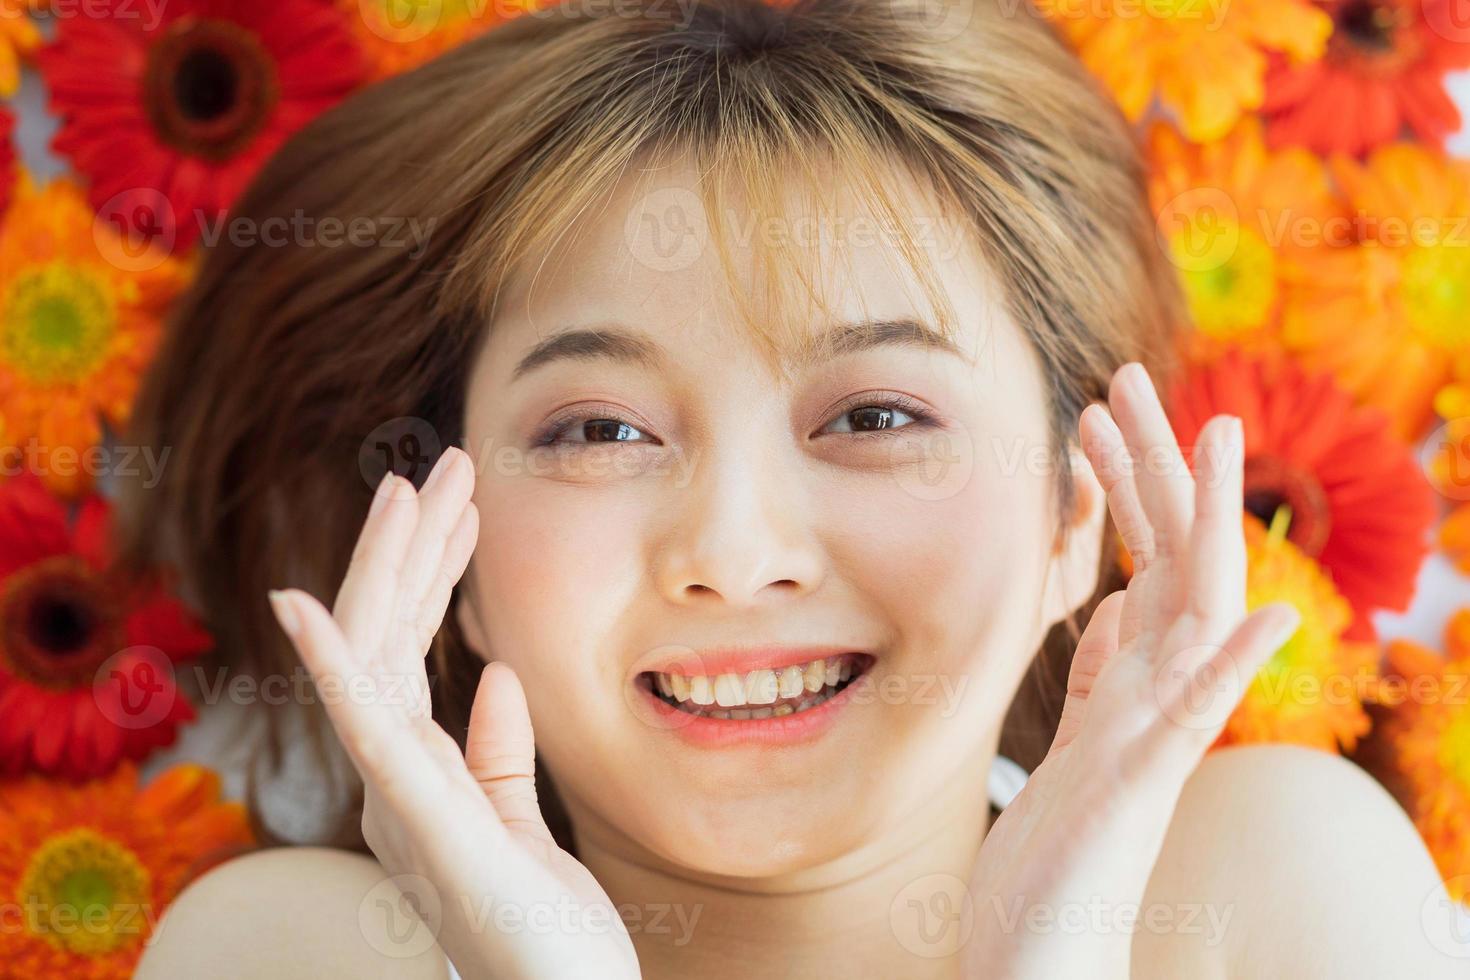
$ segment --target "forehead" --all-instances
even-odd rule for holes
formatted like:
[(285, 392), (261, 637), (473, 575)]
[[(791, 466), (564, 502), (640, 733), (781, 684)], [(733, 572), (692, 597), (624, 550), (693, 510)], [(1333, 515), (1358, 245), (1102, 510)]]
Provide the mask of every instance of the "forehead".
[[(893, 166), (881, 188), (901, 215), (896, 222), (845, 174), (832, 167), (807, 181), (771, 180), (772, 195), (751, 194), (727, 181), (711, 188), (711, 175), (683, 157), (664, 162), (629, 168), (622, 180), (557, 237), (552, 247), (508, 274), (497, 299), (490, 346), (511, 357), (568, 328), (618, 324), (636, 328), (671, 349), (694, 343), (705, 349), (766, 346), (781, 356), (828, 334), (833, 323), (910, 319), (951, 331), (951, 339), (971, 360), (979, 360), (997, 328), (1014, 331), (970, 227), (905, 168)], [(948, 310), (937, 309), (921, 275), (928, 268)], [(920, 257), (918, 266), (905, 253), (905, 244)], [(755, 333), (771, 338), (763, 346)]]

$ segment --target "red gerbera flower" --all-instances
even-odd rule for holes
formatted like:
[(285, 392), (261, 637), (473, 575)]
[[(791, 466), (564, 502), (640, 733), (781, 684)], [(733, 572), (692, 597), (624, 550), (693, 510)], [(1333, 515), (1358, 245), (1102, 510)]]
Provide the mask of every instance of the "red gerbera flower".
[(1460, 23), (1455, 0), (1318, 0), (1318, 6), (1331, 15), (1335, 26), (1322, 61), (1302, 64), (1276, 57), (1267, 76), (1267, 89), (1262, 111), (1269, 123), (1268, 135), (1273, 146), (1302, 145), (1322, 154), (1341, 153), (1359, 156), (1399, 138), (1407, 125), (1423, 141), (1437, 145), (1460, 128), (1460, 114), (1444, 87), (1444, 75), (1449, 71), (1470, 66), (1470, 24)]
[(59, 19), (55, 41), (40, 52), (39, 65), (51, 92), (51, 108), (64, 118), (53, 145), (90, 178), (92, 203), (111, 220), (124, 220), (135, 233), (187, 246), (197, 237), (203, 220), (213, 224), (227, 210), (265, 159), (292, 133), (350, 92), (363, 78), (362, 58), (338, 9), (317, 0), (170, 0), (156, 25), (149, 27), (126, 0), (99, 0), (87, 9), (97, 15)]
[(1245, 439), (1244, 498), (1246, 510), (1268, 522), (1282, 503), (1290, 507), (1287, 539), (1328, 571), (1336, 588), (1353, 607), (1354, 620), (1343, 636), (1350, 641), (1369, 641), (1376, 636), (1368, 615), (1374, 609), (1404, 610), (1411, 601), (1417, 572), (1430, 547), (1429, 531), (1437, 516), (1436, 498), (1411, 449), (1392, 433), (1387, 415), (1376, 409), (1359, 405), (1326, 374), (1310, 374), (1281, 354), (1266, 353), (1254, 358), (1232, 348), (1208, 364), (1194, 364), (1171, 392), (1169, 415), (1180, 446), (1192, 446), (1205, 422), (1214, 414), (1229, 413), (1242, 418)]
[(69, 528), (62, 504), (46, 492), (39, 478), (27, 471), (0, 484), (0, 773), (36, 771), (78, 779), (106, 774), (124, 759), (140, 759), (155, 747), (173, 743), (178, 726), (195, 718), (194, 710), (175, 686), (172, 664), (208, 650), (213, 642), (180, 604), (166, 594), (160, 581), (124, 581), (111, 572), (108, 544), (109, 504), (95, 494), (81, 502), (75, 525)]

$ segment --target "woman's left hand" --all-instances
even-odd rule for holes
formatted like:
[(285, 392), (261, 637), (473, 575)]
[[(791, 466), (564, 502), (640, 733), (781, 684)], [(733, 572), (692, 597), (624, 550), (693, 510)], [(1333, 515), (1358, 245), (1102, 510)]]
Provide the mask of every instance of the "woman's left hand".
[[(1108, 395), (1112, 416), (1099, 405), (1089, 406), (1079, 419), (1082, 443), (1135, 567), (1128, 586), (1101, 601), (1079, 641), (1072, 665), (1063, 714), (1050, 752), (986, 836), (970, 885), (977, 925), (965, 952), (968, 976), (1047, 979), (1058, 977), (1123, 978), (1130, 976), (1131, 931), (1113, 926), (1131, 912), (1145, 922), (1144, 894), (1184, 784), (1216, 738), (1255, 674), (1293, 632), (1300, 617), (1290, 605), (1276, 602), (1246, 616), (1246, 551), (1242, 522), (1243, 447), (1239, 419), (1216, 415), (1202, 430), (1191, 475), (1153, 385), (1142, 365), (1129, 364), (1114, 374)], [(1027, 932), (1038, 913), (1051, 923), (1082, 921), (1084, 927)]]

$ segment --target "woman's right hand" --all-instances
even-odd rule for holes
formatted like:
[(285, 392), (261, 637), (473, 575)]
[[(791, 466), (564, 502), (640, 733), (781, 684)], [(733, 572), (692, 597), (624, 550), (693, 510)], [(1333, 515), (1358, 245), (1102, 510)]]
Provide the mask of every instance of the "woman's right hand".
[(366, 786), (362, 828), (366, 842), (389, 874), (422, 876), (432, 886), (437, 902), (419, 903), (439, 941), (466, 979), (564, 976), (639, 977), (638, 957), (616, 908), (588, 870), (555, 843), (539, 810), (534, 781), (534, 739), (525, 697), (516, 674), (503, 663), (489, 663), (480, 677), (464, 751), (432, 718), (424, 659), (476, 544), (479, 517), (472, 501), (474, 467), (464, 451), (452, 447), (443, 454), (419, 493), (402, 477), (392, 476), (379, 486), (331, 612), (302, 589), (272, 592), (272, 607), (318, 687), (331, 722)]

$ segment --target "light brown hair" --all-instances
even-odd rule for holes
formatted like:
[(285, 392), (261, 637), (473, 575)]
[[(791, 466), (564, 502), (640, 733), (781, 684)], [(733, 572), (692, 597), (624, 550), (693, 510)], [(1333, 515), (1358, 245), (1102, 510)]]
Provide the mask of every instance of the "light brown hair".
[[(1110, 101), (1024, 0), (937, 4), (914, 0), (801, 0), (780, 6), (748, 0), (700, 0), (691, 6), (587, 0), (521, 16), (413, 72), (364, 90), (301, 130), (261, 171), (232, 213), (258, 226), (268, 218), (414, 216), (433, 231), (424, 247), (233, 244), (226, 239), (204, 253), (197, 281), (181, 302), (136, 406), (129, 440), (171, 452), (159, 486), (126, 486), (119, 507), (120, 551), (135, 567), (171, 563), (216, 637), (220, 662), (261, 676), (300, 670), (264, 599), (268, 587), (303, 587), (331, 604), (371, 497), (374, 480), (360, 465), (363, 439), (387, 419), (421, 418), (445, 446), (462, 442), (467, 380), (505, 280), (532, 262), (635, 161), (674, 151), (694, 154), (711, 214), (721, 215), (720, 188), (737, 188), (760, 214), (799, 175), (815, 181), (823, 161), (834, 162), (901, 226), (912, 218), (884, 190), (894, 164), (909, 168), (978, 241), (1011, 317), (1033, 344), (1044, 370), (1052, 445), (1074, 442), (1078, 415), (1127, 360), (1142, 360), (1165, 391), (1182, 316), (1172, 271), (1156, 245), (1135, 136)], [(1118, 586), (1109, 522), (1098, 591), (1050, 634), (1007, 719), (1001, 750), (1029, 767), (1039, 761), (1054, 731), (1072, 648), (1097, 599)], [(461, 738), (480, 660), (463, 642), (451, 612), (430, 654), (436, 717)], [(272, 720), (257, 758), (264, 772), (280, 762), (284, 728)], [(1055, 476), (1059, 545), (1072, 504), (1068, 471)], [(312, 707), (307, 738), (331, 757), (331, 731)], [(753, 313), (759, 299), (736, 292), (753, 334), (771, 333)], [(776, 284), (793, 263), (778, 251), (762, 263)], [(357, 817), (348, 799), (342, 842), (357, 843)]]

